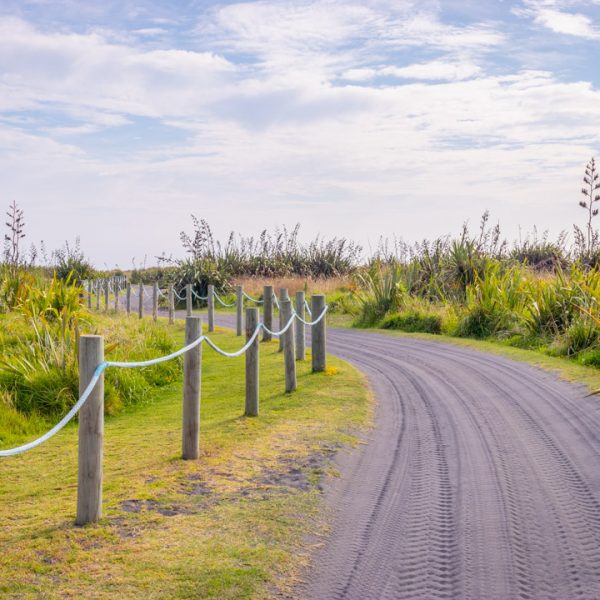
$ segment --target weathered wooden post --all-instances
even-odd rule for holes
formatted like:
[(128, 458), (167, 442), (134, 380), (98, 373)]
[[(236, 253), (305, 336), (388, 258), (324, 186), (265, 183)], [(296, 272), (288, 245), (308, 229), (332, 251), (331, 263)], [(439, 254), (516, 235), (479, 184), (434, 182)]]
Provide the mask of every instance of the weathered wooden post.
[(215, 301), (214, 292), (214, 285), (210, 284), (208, 286), (208, 294), (207, 292), (208, 297), (207, 301), (208, 309), (208, 332), (214, 332), (214, 299)]
[(115, 281), (115, 287), (114, 294), (115, 296), (114, 301), (114, 305), (115, 313), (118, 313), (119, 307), (119, 299), (120, 285), (119, 283)]
[[(199, 459), (200, 410), (201, 380), (201, 343), (194, 348), (186, 352), (184, 358), (183, 418), (182, 439), (182, 459)], [(194, 342), (202, 335), (201, 328), (201, 316), (187, 316), (185, 327), (185, 346)]]
[[(318, 323), (312, 326), (312, 372), (324, 372), (326, 368), (326, 319), (324, 316)], [(325, 309), (325, 295), (312, 295), (312, 319), (316, 321)]]
[[(273, 330), (273, 286), (269, 285), (265, 285), (263, 289), (263, 322), (266, 328)], [(272, 341), (272, 334), (263, 328), (263, 341)]]
[(144, 286), (142, 281), (140, 281), (139, 288), (138, 316), (141, 320), (142, 319), (144, 315)]
[(108, 279), (105, 280), (104, 291), (104, 302), (105, 306), (104, 309), (105, 313), (107, 313), (109, 309), (109, 301), (110, 283)]
[(96, 283), (96, 310), (99, 311), (100, 309), (100, 304), (101, 284), (101, 280), (97, 280)]
[[(77, 508), (76, 524), (81, 526), (98, 520), (102, 515), (103, 442), (104, 438), (104, 376), (102, 374), (79, 413), (78, 473)], [(81, 335), (79, 345), (79, 394), (82, 395), (90, 382), (96, 369), (104, 360), (104, 349), (102, 336), (92, 335)]]
[(91, 311), (92, 305), (92, 280), (88, 280), (87, 285), (87, 303), (88, 309), (90, 309)]
[(174, 289), (172, 283), (168, 289), (168, 318), (169, 324), (174, 324)]
[[(284, 322), (284, 318), (283, 313), (281, 306), (284, 301), (289, 299), (289, 294), (287, 288), (280, 288), (279, 305), (279, 330), (281, 330), (287, 321)], [(279, 335), (279, 352), (283, 352), (283, 336)]]
[(241, 336), (243, 331), (243, 287), (239, 284), (236, 288), (236, 332), (237, 336)]
[[(259, 341), (257, 335), (254, 341), (245, 353), (245, 367), (246, 371), (245, 390), (245, 416), (258, 416), (259, 412)], [(259, 322), (259, 317), (258, 308), (252, 307), (246, 309), (246, 340), (249, 341), (254, 333)]]
[(153, 285), (152, 308), (152, 316), (154, 321), (156, 322), (158, 318), (158, 314), (159, 292), (159, 288), (158, 283), (156, 280)]
[(299, 318), (296, 319), (295, 324), (296, 359), (301, 361), (305, 360), (305, 324), (299, 319), (305, 319), (305, 291), (298, 291), (296, 294), (296, 312)]
[(131, 314), (131, 284), (128, 280), (126, 287), (126, 312), (128, 316)]
[[(280, 336), (283, 342), (284, 361), (285, 373), (285, 392), (289, 393), (296, 390), (296, 370), (294, 340), (294, 324), (292, 324), (285, 333)], [(290, 299), (281, 300), (281, 312), (283, 316), (284, 327), (292, 317), (292, 303)]]
[(193, 303), (192, 290), (192, 284), (187, 284), (186, 287), (186, 316), (192, 316)]

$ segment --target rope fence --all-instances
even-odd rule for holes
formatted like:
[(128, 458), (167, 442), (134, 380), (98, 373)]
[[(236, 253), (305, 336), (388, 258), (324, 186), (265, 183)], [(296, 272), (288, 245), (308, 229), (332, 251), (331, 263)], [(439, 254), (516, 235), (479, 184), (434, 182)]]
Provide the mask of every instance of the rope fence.
[[(185, 345), (174, 353), (144, 361), (104, 361), (104, 337), (96, 335), (82, 335), (80, 339), (79, 358), (80, 397), (64, 417), (53, 427), (37, 439), (17, 447), (0, 451), (0, 457), (16, 456), (38, 447), (58, 433), (79, 413), (79, 456), (76, 524), (81, 525), (98, 520), (102, 513), (102, 464), (104, 429), (104, 371), (109, 368), (144, 368), (184, 356), (182, 459), (194, 459), (199, 457), (201, 356), (201, 347), (204, 343), (220, 355), (230, 359), (246, 355), (245, 416), (259, 416), (259, 337), (262, 331), (264, 341), (279, 337), (284, 354), (285, 392), (296, 391), (296, 360), (305, 360), (305, 327), (312, 327), (312, 372), (323, 372), (326, 367), (326, 315), (328, 308), (323, 295), (312, 295), (312, 314), (319, 315), (312, 321), (304, 319), (304, 311), (308, 304), (302, 291), (296, 294), (295, 309), (285, 289), (281, 289), (281, 300), (278, 302), (271, 286), (265, 286), (263, 300), (249, 299), (263, 305), (263, 320), (259, 320), (259, 308), (246, 307), (246, 343), (234, 352), (224, 350), (207, 335), (202, 334), (201, 317), (188, 314), (185, 321), (186, 329)], [(109, 280), (99, 280), (100, 284), (84, 282), (88, 292), (93, 289), (98, 301), (103, 290), (108, 307)], [(120, 290), (125, 289), (128, 315), (131, 307), (131, 282), (112, 282), (117, 301)], [(208, 302), (209, 310), (208, 331), (214, 331), (214, 298), (221, 299), (209, 285)], [(238, 285), (236, 302), (228, 306), (237, 305), (238, 334), (245, 293)], [(280, 307), (280, 326), (277, 331), (272, 328), (273, 305)], [(170, 305), (169, 316), (172, 323), (172, 305), (176, 293), (171, 285), (165, 293)], [(155, 319), (158, 298), (161, 291), (156, 283), (153, 288), (153, 311)], [(139, 284), (139, 315), (143, 316), (144, 287)], [(185, 295), (177, 297), (191, 303), (193, 287), (188, 284)], [(88, 306), (92, 305), (89, 294)]]

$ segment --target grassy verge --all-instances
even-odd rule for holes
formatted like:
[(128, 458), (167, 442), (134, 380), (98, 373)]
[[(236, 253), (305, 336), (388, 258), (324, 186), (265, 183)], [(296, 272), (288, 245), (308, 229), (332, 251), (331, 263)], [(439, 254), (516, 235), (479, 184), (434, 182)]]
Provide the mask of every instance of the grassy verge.
[[(242, 418), (244, 390), (244, 359), (223, 359), (205, 348), (203, 362), (201, 443), (202, 455), (199, 461), (180, 461), (181, 385), (177, 382), (154, 392), (146, 404), (126, 409), (119, 415), (107, 418), (105, 434), (104, 518), (99, 524), (82, 528), (73, 527), (76, 492), (77, 429), (71, 426), (43, 446), (27, 454), (0, 462), (0, 596), (11, 598), (33, 597), (208, 598), (264, 598), (287, 589), (308, 559), (310, 549), (305, 546), (306, 533), (326, 530), (327, 518), (323, 513), (318, 481), (330, 467), (328, 459), (339, 446), (356, 443), (358, 432), (370, 422), (371, 404), (362, 376), (347, 364), (332, 358), (326, 374), (310, 374), (310, 361), (298, 364), (298, 392), (290, 396), (283, 393), (283, 359), (274, 344), (261, 344), (261, 417)], [(240, 339), (219, 331), (213, 338), (225, 348), (238, 348)], [(181, 326), (175, 335), (182, 342)]]

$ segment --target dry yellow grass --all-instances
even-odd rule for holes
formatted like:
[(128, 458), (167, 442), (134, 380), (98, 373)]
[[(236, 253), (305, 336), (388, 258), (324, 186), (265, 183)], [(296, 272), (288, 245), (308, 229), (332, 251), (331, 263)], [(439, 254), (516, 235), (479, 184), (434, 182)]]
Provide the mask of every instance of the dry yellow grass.
[(305, 291), (309, 294), (314, 293), (321, 293), (328, 295), (333, 293), (341, 288), (353, 286), (350, 277), (339, 277), (324, 279), (303, 278), (298, 276), (292, 277), (275, 278), (259, 277), (240, 277), (232, 281), (233, 285), (243, 285), (244, 289), (247, 293), (256, 297), (262, 294), (264, 285), (273, 285), (276, 292), (279, 288), (287, 288), (291, 297), (298, 291)]

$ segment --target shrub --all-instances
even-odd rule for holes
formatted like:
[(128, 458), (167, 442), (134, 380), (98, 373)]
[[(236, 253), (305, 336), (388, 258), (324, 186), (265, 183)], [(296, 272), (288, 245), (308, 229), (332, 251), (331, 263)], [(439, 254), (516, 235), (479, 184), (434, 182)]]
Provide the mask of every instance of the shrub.
[(442, 319), (439, 315), (426, 314), (415, 311), (408, 311), (387, 316), (381, 323), (381, 327), (385, 329), (395, 329), (410, 332), (419, 332), (435, 334), (440, 334), (442, 330)]

